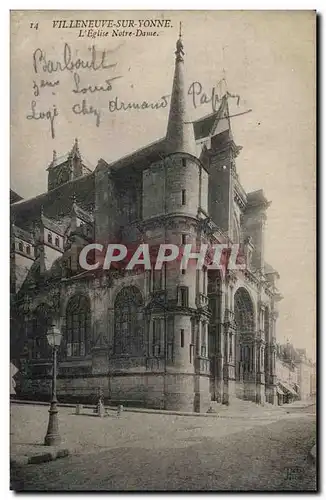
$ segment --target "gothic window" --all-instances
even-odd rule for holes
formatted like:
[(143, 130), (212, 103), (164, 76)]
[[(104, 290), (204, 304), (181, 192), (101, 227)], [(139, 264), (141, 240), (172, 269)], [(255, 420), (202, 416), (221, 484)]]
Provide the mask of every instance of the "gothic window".
[(90, 348), (91, 324), (91, 319), (90, 302), (88, 298), (84, 296), (79, 295), (72, 297), (68, 303), (66, 310), (66, 353), (67, 357), (82, 357), (89, 354)]
[(152, 272), (153, 280), (153, 291), (159, 291), (163, 289), (163, 269), (157, 270), (154, 269)]
[(56, 237), (55, 240), (55, 246), (57, 247), (61, 246), (60, 245), (59, 237)]
[(114, 346), (115, 354), (127, 356), (140, 356), (144, 354), (144, 329), (143, 306), (142, 296), (138, 288), (131, 286), (122, 289), (117, 296), (114, 307), (115, 321)]
[(161, 328), (161, 319), (154, 319), (153, 322), (153, 332), (152, 330), (153, 339), (152, 343), (153, 347), (153, 356), (158, 356), (160, 355), (161, 347), (161, 337), (162, 333)]
[(19, 242), (19, 251), (23, 252), (24, 249), (23, 244), (22, 242)]
[(245, 288), (239, 288), (236, 293), (234, 298), (235, 310), (235, 318), (237, 326), (238, 332), (240, 335), (247, 334), (252, 334), (254, 331), (254, 311), (252, 301), (248, 292)]
[(229, 362), (231, 362), (233, 358), (233, 337), (232, 333), (230, 333), (229, 338)]
[(178, 305), (182, 306), (183, 307), (188, 307), (188, 287), (178, 287)]
[(48, 237), (47, 240), (48, 238), (48, 243), (52, 244), (52, 234), (50, 233), (48, 233)]
[(30, 246), (26, 246), (26, 251), (29, 256), (31, 252)]
[(180, 343), (182, 349), (184, 346), (184, 329), (181, 329), (180, 334)]
[(202, 322), (201, 335), (201, 356), (206, 357), (207, 350), (206, 339), (206, 330), (207, 326), (206, 323)]
[(195, 344), (196, 326), (195, 322), (192, 318), (191, 323), (191, 342), (189, 348), (189, 357), (190, 363), (192, 363), (194, 359)]
[(173, 360), (173, 353), (174, 335), (174, 317), (172, 316), (173, 317), (169, 316), (167, 320), (167, 359), (172, 360)]
[(36, 309), (33, 314), (33, 318), (31, 324), (32, 328), (29, 332), (31, 338), (29, 340), (30, 350), (30, 354), (32, 359), (46, 359), (50, 358), (51, 354), (51, 349), (48, 343), (46, 335), (49, 328), (52, 324), (52, 315), (49, 307), (45, 304), (40, 304)]
[[(234, 298), (234, 309), (236, 328), (236, 377), (238, 381), (242, 370), (244, 374), (248, 374), (253, 368), (253, 362), (254, 358), (252, 349), (249, 346), (251, 341), (250, 339), (254, 336), (255, 328), (254, 308), (252, 300), (248, 292), (245, 288), (241, 287), (236, 292)], [(238, 353), (240, 353), (240, 358), (238, 354)]]

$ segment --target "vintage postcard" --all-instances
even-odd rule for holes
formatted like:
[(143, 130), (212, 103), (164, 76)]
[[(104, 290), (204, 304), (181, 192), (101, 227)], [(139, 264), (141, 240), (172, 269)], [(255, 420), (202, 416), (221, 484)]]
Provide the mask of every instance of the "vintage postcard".
[(21, 491), (316, 491), (316, 310), (315, 306), (316, 122), (316, 11), (11, 11), (11, 79), (10, 294), (11, 300), (10, 365), (11, 369), (10, 428), (11, 489)]

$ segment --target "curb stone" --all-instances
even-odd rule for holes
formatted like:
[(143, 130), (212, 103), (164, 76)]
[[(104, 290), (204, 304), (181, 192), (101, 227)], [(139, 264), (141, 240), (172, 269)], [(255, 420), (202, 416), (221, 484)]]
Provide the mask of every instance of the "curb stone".
[[(122, 412), (153, 414), (180, 416), (207, 417), (205, 418), (243, 418), (243, 415), (234, 415), (230, 415), (224, 414), (224, 409), (221, 410), (222, 412), (209, 413), (205, 412), (191, 412), (172, 410), (154, 409), (146, 408), (128, 407), (124, 407)], [(27, 404), (34, 405), (49, 406), (49, 403), (44, 402), (17, 400), (11, 400), (10, 402), (14, 404)], [(265, 414), (257, 415), (251, 415), (245, 414), (246, 418), (254, 419), (271, 418)], [(58, 407), (75, 408), (77, 404), (59, 403), (57, 405)], [(117, 411), (117, 406), (105, 405), (105, 410)], [(83, 405), (83, 409), (96, 409), (96, 405)], [(282, 411), (276, 415), (278, 416), (283, 414)], [(275, 416), (272, 412), (271, 416), (274, 417)]]
[(38, 464), (46, 462), (53, 461), (60, 458), (68, 457), (71, 453), (69, 449), (65, 448), (61, 449), (48, 452), (34, 454), (29, 456), (25, 455), (18, 457), (14, 459), (10, 459), (10, 466), (19, 466), (31, 464)]

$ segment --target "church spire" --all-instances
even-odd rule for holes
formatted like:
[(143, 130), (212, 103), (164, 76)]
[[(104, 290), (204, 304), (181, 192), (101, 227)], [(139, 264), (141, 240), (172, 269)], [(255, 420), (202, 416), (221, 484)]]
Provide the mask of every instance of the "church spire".
[(167, 153), (174, 153), (178, 152), (182, 153), (188, 153), (195, 156), (196, 152), (193, 125), (189, 120), (186, 109), (186, 92), (184, 78), (184, 49), (182, 40), (181, 23), (179, 37), (176, 44), (175, 59), (175, 68), (169, 115), (166, 138), (167, 140)]

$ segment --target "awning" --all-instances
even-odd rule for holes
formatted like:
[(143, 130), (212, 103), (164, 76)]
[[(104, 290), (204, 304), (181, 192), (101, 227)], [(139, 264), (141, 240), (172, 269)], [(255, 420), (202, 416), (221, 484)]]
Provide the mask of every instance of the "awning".
[(298, 394), (290, 385), (285, 382), (279, 382), (279, 383), (282, 387), (283, 389), (284, 387), (285, 391), (291, 393), (293, 395), (298, 396)]
[(277, 386), (277, 393), (281, 395), (284, 395), (284, 393), (279, 386), (278, 388)]

